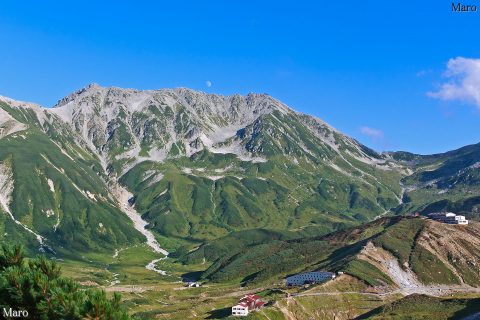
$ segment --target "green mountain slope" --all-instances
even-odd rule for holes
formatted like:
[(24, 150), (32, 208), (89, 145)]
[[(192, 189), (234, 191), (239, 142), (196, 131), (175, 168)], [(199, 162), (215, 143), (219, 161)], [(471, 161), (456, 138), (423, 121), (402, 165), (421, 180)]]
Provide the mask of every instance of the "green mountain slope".
[[(202, 240), (215, 238), (236, 230), (264, 227), (286, 230), (311, 227), (323, 233), (368, 221), (398, 205), (400, 192), (398, 182), (402, 175), (401, 170), (392, 163), (388, 163), (373, 152), (309, 117), (292, 112), (284, 113), (277, 110), (259, 117), (252, 123), (236, 131), (232, 137), (212, 145), (202, 134), (190, 143), (200, 150), (190, 156), (181, 154), (185, 147), (179, 147), (160, 163), (156, 161), (144, 161), (126, 172), (120, 179), (135, 195), (135, 206), (150, 223), (151, 227), (163, 234), (193, 240)], [(326, 142), (318, 135), (320, 131), (335, 142)], [(363, 152), (368, 152), (378, 158), (371, 159)], [(185, 141), (178, 141), (174, 146), (183, 145)]]
[(421, 156), (402, 152), (393, 153), (392, 157), (412, 169), (413, 173), (402, 180), (405, 189), (404, 204), (396, 210), (400, 212), (418, 211), (426, 213), (446, 210), (468, 214), (472, 217), (477, 216), (480, 208), (480, 144), (475, 144), (442, 154)]
[[(327, 269), (334, 271), (341, 270), (348, 266), (370, 238), (377, 236), (400, 221), (400, 217), (394, 218), (383, 218), (359, 227), (351, 228), (323, 236), (311, 237), (305, 237), (293, 234), (276, 236), (269, 240), (263, 239), (255, 243), (249, 241), (252, 231), (245, 231), (238, 233), (235, 237), (229, 236), (203, 246), (181, 257), (182, 261), (196, 262), (202, 259), (213, 262), (209, 268), (204, 272), (203, 277), (215, 281), (224, 282), (222, 281), (256, 282), (274, 279), (294, 273), (308, 270)], [(228, 250), (220, 250), (224, 247), (228, 247)], [(211, 251), (212, 247), (218, 250)], [(372, 265), (368, 267), (375, 269)]]
[[(183, 88), (148, 91), (103, 87), (91, 85), (61, 100), (51, 109), (3, 98), (1, 106), (3, 143), (9, 144), (9, 150), (5, 149), (5, 159), (25, 147), (31, 148), (30, 166), (39, 168), (41, 174), (48, 168), (45, 179), (31, 184), (26, 196), (32, 199), (33, 212), (27, 222), (26, 205), (15, 195), (22, 189), (20, 175), (11, 188), (13, 194), (7, 207), (38, 234), (54, 239), (56, 243), (87, 247), (95, 246), (89, 241), (99, 236), (113, 247), (128, 240), (136, 241), (126, 219), (119, 211), (109, 184), (120, 182), (134, 194), (130, 202), (148, 223), (148, 228), (174, 247), (218, 238), (235, 231), (257, 228), (264, 228), (322, 234), (371, 220), (398, 205), (401, 191), (398, 182), (404, 174), (404, 168), (337, 131), (321, 120), (296, 112), (266, 94), (235, 95), (231, 96), (209, 95)], [(78, 219), (67, 223), (81, 225), (79, 239), (63, 233), (69, 216)], [(34, 197), (31, 190), (42, 185), (45, 194)], [(121, 216), (118, 226), (112, 226), (115, 215)], [(43, 209), (51, 218), (40, 217)], [(23, 167), (15, 170), (24, 174), (28, 171)], [(54, 193), (48, 189), (53, 182)]]
[(254, 282), (274, 282), (290, 274), (306, 271), (321, 270), (342, 271), (355, 277), (372, 286), (380, 286), (385, 285), (400, 289), (408, 293), (436, 290), (435, 285), (465, 285), (477, 287), (480, 285), (480, 273), (471, 261), (476, 261), (480, 256), (480, 232), (480, 224), (475, 222), (466, 227), (446, 224), (419, 218), (392, 217), (380, 219), (362, 226), (348, 229), (319, 237), (303, 237), (297, 238), (293, 235), (281, 235), (269, 241), (253, 242), (245, 241), (251, 236), (247, 232), (242, 239), (241, 233), (235, 236), (220, 239), (183, 255), (180, 260), (190, 262), (196, 262), (202, 259), (213, 262), (203, 274), (203, 278), (216, 282), (239, 282), (244, 284)]
[(463, 299), (439, 298), (415, 294), (377, 308), (354, 319), (363, 319), (464, 319), (480, 311), (480, 299)]
[(39, 245), (35, 238), (42, 237), (43, 248), (70, 252), (74, 250), (112, 250), (118, 246), (142, 241), (142, 236), (132, 227), (132, 223), (118, 208), (105, 182), (97, 173), (95, 169), (100, 167), (98, 160), (90, 153), (75, 145), (72, 137), (60, 136), (61, 131), (49, 126), (41, 126), (36, 113), (21, 109), (14, 109), (2, 102), (1, 107), (14, 119), (24, 125), (23, 130), (8, 135), (0, 139), (0, 163), (2, 194), (0, 229), (2, 230), (0, 238), (20, 240), (24, 239), (33, 249)]

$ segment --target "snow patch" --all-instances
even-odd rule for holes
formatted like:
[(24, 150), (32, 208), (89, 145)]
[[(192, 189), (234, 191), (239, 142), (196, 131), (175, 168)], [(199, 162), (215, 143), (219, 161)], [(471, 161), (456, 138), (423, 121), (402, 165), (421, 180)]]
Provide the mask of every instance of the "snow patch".
[(184, 173), (188, 174), (192, 174), (192, 169), (190, 168), (183, 168), (180, 170)]
[(62, 154), (69, 158), (70, 160), (75, 161), (68, 153), (68, 152), (61, 147), (61, 145), (56, 142), (52, 140), (51, 140), (60, 150)]
[(51, 179), (47, 179), (47, 182), (51, 192), (54, 193), (55, 193), (55, 189), (53, 181)]
[(218, 154), (233, 154), (237, 156), (237, 158), (243, 161), (255, 163), (262, 163), (267, 162), (267, 159), (263, 157), (257, 157), (252, 155), (241, 145), (240, 141), (234, 141), (228, 145), (220, 146), (214, 146), (207, 148), (210, 152)]
[(45, 213), (48, 218), (55, 215), (55, 212), (51, 209), (49, 209), (45, 211)]
[(65, 176), (65, 172), (63, 168), (59, 168), (52, 163), (48, 158), (48, 157), (43, 154), (41, 154), (42, 158), (49, 164), (59, 172), (63, 174), (64, 174), (64, 175), (74, 187), (77, 191), (81, 193), (84, 197), (90, 200), (96, 201), (96, 199), (95, 195), (91, 193), (87, 190), (88, 191), (85, 191), (81, 189), (66, 175)]
[(224, 176), (204, 176), (207, 178), (211, 180), (215, 181), (219, 179), (224, 178)]
[[(164, 175), (163, 174), (158, 172), (154, 172), (154, 173), (150, 175), (147, 179), (151, 179), (150, 180), (148, 183), (148, 187), (149, 187), (159, 182), (163, 179)], [(144, 182), (146, 180), (145, 178)]]
[(332, 162), (329, 163), (330, 167), (331, 167), (337, 171), (347, 176), (351, 177), (351, 174), (343, 169), (339, 167), (339, 166)]
[(93, 194), (87, 190), (86, 192), (85, 190), (85, 192), (88, 197), (89, 198), (95, 201), (97, 201), (97, 200), (94, 194)]
[(61, 221), (60, 220), (60, 215), (57, 215), (57, 220), (54, 226), (53, 227), (53, 228), (55, 232), (58, 228), (58, 225), (59, 227)]
[(214, 169), (214, 172), (219, 173), (223, 173), (231, 169), (232, 169), (232, 167), (234, 166), (230, 165), (224, 168), (218, 168)]
[[(146, 265), (146, 269), (156, 272), (163, 275), (166, 275), (166, 272), (157, 268), (156, 267), (156, 263), (162, 260), (167, 258), (169, 254), (165, 249), (161, 248), (155, 237), (151, 231), (146, 228), (149, 223), (142, 219), (141, 216), (129, 202), (133, 195), (120, 185), (117, 184), (113, 186), (113, 192), (117, 200), (121, 210), (131, 219), (134, 225), (135, 229), (145, 236), (147, 240), (147, 244), (153, 251), (164, 255), (165, 257), (158, 259), (152, 261)], [(118, 251), (115, 252), (114, 257), (118, 256)]]

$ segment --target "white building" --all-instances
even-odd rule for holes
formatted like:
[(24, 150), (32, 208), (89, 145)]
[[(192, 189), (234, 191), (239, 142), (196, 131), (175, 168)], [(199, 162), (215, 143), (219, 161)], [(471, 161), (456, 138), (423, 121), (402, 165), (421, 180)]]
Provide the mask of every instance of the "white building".
[(457, 215), (455, 218), (455, 219), (457, 223), (457, 224), (466, 225), (468, 224), (468, 220), (464, 218), (466, 217), (465, 216)]
[(188, 287), (200, 287), (200, 284), (196, 282), (189, 282), (185, 285)]
[(456, 215), (455, 213), (449, 212), (441, 212), (437, 213), (432, 213), (428, 215), (431, 219), (445, 223), (449, 224), (468, 225), (468, 220), (462, 215)]
[(331, 272), (305, 272), (307, 273), (303, 273), (291, 276), (286, 278), (286, 286), (301, 286), (306, 284), (315, 283), (319, 283), (327, 281), (335, 278), (335, 274)]
[(249, 313), (249, 306), (242, 302), (240, 302), (240, 303), (232, 307), (232, 315), (235, 316), (247, 316)]

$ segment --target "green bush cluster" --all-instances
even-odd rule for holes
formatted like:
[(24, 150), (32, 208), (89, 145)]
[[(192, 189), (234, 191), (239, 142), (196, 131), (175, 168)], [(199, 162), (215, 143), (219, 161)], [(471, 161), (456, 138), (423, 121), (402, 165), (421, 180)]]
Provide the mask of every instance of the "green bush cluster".
[(381, 247), (386, 250), (391, 252), (399, 261), (402, 266), (406, 263), (410, 262), (410, 256), (415, 245), (416, 238), (422, 230), (424, 223), (424, 221), (420, 219), (403, 219), (398, 223), (387, 229), (384, 233), (374, 240), (374, 244)]
[(91, 289), (85, 290), (77, 282), (61, 276), (60, 268), (56, 262), (43, 257), (26, 260), (23, 249), (20, 245), (11, 245), (3, 244), (0, 253), (0, 308), (27, 311), (29, 319), (71, 319), (126, 320), (131, 318), (121, 306), (121, 296), (116, 293), (109, 299), (104, 291)]
[(472, 299), (464, 299), (442, 298), (428, 296), (416, 294), (412, 294), (399, 300), (389, 303), (374, 309), (356, 318), (357, 319), (445, 319), (463, 319), (480, 311), (480, 299), (476, 298)]
[(360, 279), (372, 286), (384, 285), (385, 284), (391, 285), (393, 284), (392, 280), (375, 266), (366, 261), (360, 260), (353, 260), (348, 263), (344, 271), (347, 273)]

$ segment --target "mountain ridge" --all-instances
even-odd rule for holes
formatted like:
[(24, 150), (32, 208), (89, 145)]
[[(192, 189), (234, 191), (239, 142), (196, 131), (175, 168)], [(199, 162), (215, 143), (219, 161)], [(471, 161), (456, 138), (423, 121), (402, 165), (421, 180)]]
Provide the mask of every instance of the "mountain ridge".
[[(122, 205), (116, 203), (110, 185), (119, 183), (133, 194), (128, 205), (134, 206), (158, 240), (169, 244), (169, 250), (225, 236), (231, 232), (254, 228), (271, 228), (284, 231), (301, 230), (321, 234), (366, 222), (392, 212), (405, 203), (405, 189), (400, 182), (412, 174), (412, 168), (388, 154), (380, 154), (338, 131), (318, 118), (297, 112), (269, 95), (257, 94), (221, 96), (183, 88), (152, 90), (123, 89), (92, 84), (61, 99), (54, 108), (44, 108), (38, 105), (0, 97), (0, 165), (27, 152), (33, 153), (31, 165), (38, 171), (16, 170), (17, 162), (8, 162), (13, 172), (12, 214), (34, 230), (45, 229), (45, 214), (49, 212), (47, 230), (64, 245), (68, 243), (62, 233), (63, 219), (67, 218), (85, 225), (85, 233), (115, 233), (116, 225), (108, 216), (124, 215)], [(89, 201), (93, 207), (86, 215), (78, 207), (65, 215), (65, 207), (72, 208), (57, 190), (57, 185), (68, 186), (73, 201)], [(38, 201), (26, 184), (28, 179), (46, 187)], [(92, 225), (96, 205), (107, 206), (111, 212)], [(28, 192), (22, 196), (33, 203), (19, 212), (17, 190)], [(91, 235), (85, 236), (84, 248), (94, 244)], [(137, 232), (123, 224), (124, 234)], [(45, 146), (38, 151), (37, 144)]]

